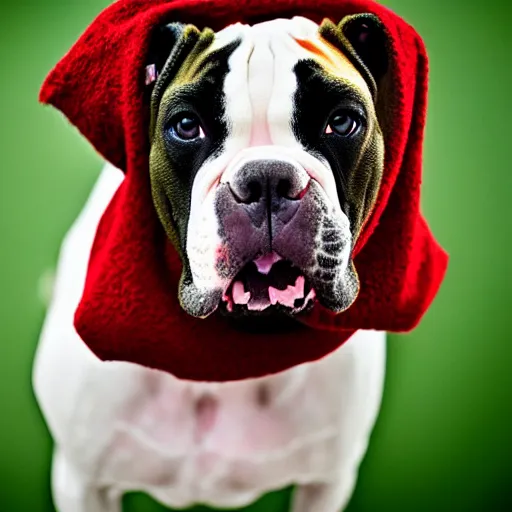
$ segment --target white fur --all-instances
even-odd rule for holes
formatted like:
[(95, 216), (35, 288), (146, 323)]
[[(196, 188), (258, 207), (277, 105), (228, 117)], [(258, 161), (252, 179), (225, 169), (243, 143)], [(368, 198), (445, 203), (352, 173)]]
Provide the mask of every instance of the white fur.
[[(266, 491), (298, 483), (292, 512), (337, 512), (348, 502), (354, 486), (358, 468), (380, 405), (385, 365), (385, 334), (362, 330), (334, 353), (317, 362), (302, 365), (270, 377), (222, 384), (181, 381), (168, 374), (126, 362), (102, 362), (93, 355), (79, 338), (73, 327), (73, 315), (82, 292), (89, 253), (99, 219), (122, 179), (121, 171), (106, 166), (85, 208), (66, 237), (62, 247), (52, 303), (45, 322), (35, 362), (33, 379), (36, 396), (55, 442), (52, 480), (54, 499), (59, 512), (119, 512), (121, 493), (130, 490), (144, 490), (167, 506), (184, 507), (198, 501), (222, 507), (235, 507), (247, 504)], [(201, 429), (195, 404), (203, 396), (209, 396), (217, 405), (217, 417), (212, 429)], [(261, 406), (255, 398), (262, 384), (269, 393), (269, 406)]]

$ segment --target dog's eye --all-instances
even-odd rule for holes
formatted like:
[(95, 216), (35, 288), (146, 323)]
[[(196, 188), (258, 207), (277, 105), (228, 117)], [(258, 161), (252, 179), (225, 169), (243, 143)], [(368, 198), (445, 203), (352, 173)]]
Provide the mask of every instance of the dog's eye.
[(192, 114), (186, 114), (181, 116), (173, 123), (172, 128), (173, 134), (177, 137), (183, 140), (192, 140), (197, 139), (204, 138), (204, 132), (198, 118)]
[(358, 129), (360, 125), (360, 121), (356, 116), (349, 112), (345, 111), (339, 111), (334, 114), (329, 121), (325, 131), (326, 134), (332, 133), (336, 134), (340, 136), (347, 137), (354, 134)]

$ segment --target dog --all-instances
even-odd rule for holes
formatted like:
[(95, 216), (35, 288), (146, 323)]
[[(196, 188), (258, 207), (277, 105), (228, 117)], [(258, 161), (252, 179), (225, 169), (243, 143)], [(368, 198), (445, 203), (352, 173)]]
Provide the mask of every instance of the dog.
[[(265, 325), (277, 318), (289, 319), (312, 307), (316, 300), (335, 313), (348, 309), (358, 295), (359, 283), (350, 255), (358, 236), (375, 203), (384, 165), (384, 140), (375, 111), (375, 90), (385, 67), (384, 45), (370, 46), (383, 38), (382, 29), (373, 15), (363, 15), (347, 37), (366, 71), (356, 68), (346, 50), (323, 37), (326, 27), (304, 18), (276, 19), (252, 25), (233, 24), (215, 33), (175, 22), (161, 28), (152, 56), (160, 74), (152, 92), (150, 175), (153, 203), (164, 230), (180, 253), (184, 271), (178, 292), (181, 305), (187, 313), (201, 319), (217, 311), (242, 329)], [(127, 362), (102, 362), (82, 343), (73, 326), (73, 317), (83, 289), (91, 247), (100, 218), (123, 179), (123, 174), (107, 163), (82, 212), (63, 242), (52, 300), (38, 345), (33, 377), (36, 397), (55, 442), (52, 470), (53, 498), (59, 512), (120, 512), (123, 492), (141, 490), (168, 506), (182, 508), (198, 502), (219, 507), (240, 507), (255, 501), (262, 493), (296, 484), (291, 512), (336, 512), (344, 509), (352, 494), (357, 476), (380, 405), (385, 371), (385, 332), (359, 331), (337, 350), (320, 360), (265, 377), (222, 383), (184, 381), (166, 373)]]

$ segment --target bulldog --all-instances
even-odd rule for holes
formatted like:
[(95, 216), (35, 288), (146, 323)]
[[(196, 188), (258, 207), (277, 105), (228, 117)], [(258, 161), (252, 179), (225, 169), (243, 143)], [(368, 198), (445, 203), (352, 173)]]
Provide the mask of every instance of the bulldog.
[[(150, 179), (154, 206), (165, 231), (182, 258), (183, 274), (179, 286), (179, 300), (186, 313), (201, 319), (215, 313), (224, 315), (243, 336), (244, 329), (292, 328), (297, 317), (318, 302), (337, 314), (348, 309), (358, 295), (359, 281), (350, 255), (376, 200), (384, 164), (384, 142), (376, 111), (376, 96), (387, 69), (386, 34), (374, 15), (355, 15), (336, 25), (327, 20), (319, 25), (305, 18), (277, 19), (252, 25), (235, 24), (217, 32), (175, 22), (158, 29), (148, 59), (147, 91), (150, 108)], [(99, 220), (122, 180), (122, 172), (107, 164), (84, 209), (63, 243), (52, 301), (41, 336), (34, 371), (34, 390), (55, 442), (52, 475), (54, 503), (60, 512), (119, 512), (124, 491), (142, 490), (167, 506), (183, 508), (199, 502), (219, 507), (242, 507), (266, 492), (296, 483), (291, 512), (338, 512), (348, 504), (381, 400), (385, 362), (385, 333), (361, 330), (335, 352), (317, 362), (303, 364), (275, 375), (227, 383), (193, 382), (128, 362), (101, 362), (82, 342), (73, 328), (73, 316), (82, 293), (91, 247)]]

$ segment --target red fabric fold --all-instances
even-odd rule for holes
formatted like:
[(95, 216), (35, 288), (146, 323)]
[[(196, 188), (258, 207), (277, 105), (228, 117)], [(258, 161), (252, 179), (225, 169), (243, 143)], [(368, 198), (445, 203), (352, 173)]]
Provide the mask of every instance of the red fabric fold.
[[(323, 357), (337, 348), (358, 329), (406, 331), (416, 326), (432, 301), (442, 281), (448, 258), (432, 235), (419, 209), (427, 83), (427, 58), (423, 43), (413, 28), (389, 10), (369, 0), (277, 0), (239, 1), (235, 10), (230, 0), (119, 0), (103, 11), (46, 79), (40, 94), (41, 101), (59, 108), (105, 158), (124, 171), (127, 176), (101, 219), (91, 254), (84, 292), (75, 316), (75, 326), (81, 338), (101, 359), (130, 361), (173, 373), (178, 377), (197, 380), (233, 380), (265, 375)], [(361, 286), (359, 297), (347, 311), (336, 316), (318, 305), (301, 319), (305, 327), (292, 333), (271, 335), (240, 334), (217, 314), (203, 320), (190, 317), (179, 306), (176, 292), (182, 265), (158, 221), (151, 197), (148, 166), (148, 109), (144, 99), (144, 73), (151, 30), (159, 24), (178, 21), (218, 30), (235, 21), (254, 23), (276, 17), (304, 16), (318, 22), (327, 17), (336, 23), (348, 14), (367, 12), (377, 14), (390, 36), (394, 92), (388, 115), (393, 127), (386, 132), (385, 169), (377, 203), (360, 236), (353, 255)]]

